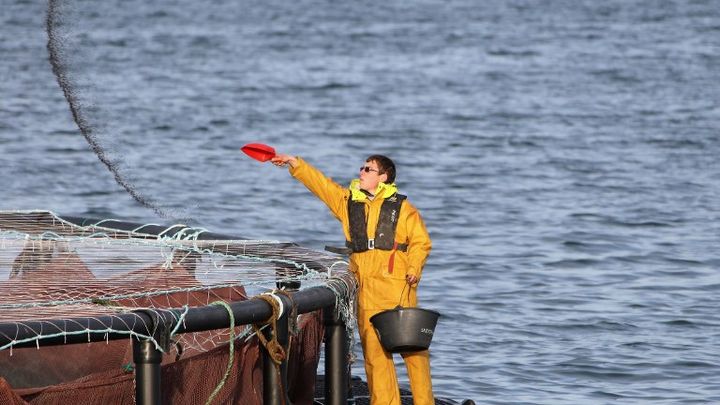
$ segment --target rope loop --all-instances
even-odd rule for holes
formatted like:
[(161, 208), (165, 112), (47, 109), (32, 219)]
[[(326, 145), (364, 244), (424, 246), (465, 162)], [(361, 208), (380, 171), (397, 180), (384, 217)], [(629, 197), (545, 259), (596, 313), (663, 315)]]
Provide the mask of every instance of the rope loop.
[(225, 301), (216, 301), (211, 303), (211, 305), (216, 305), (224, 307), (227, 311), (230, 319), (229, 330), (230, 337), (228, 342), (229, 348), (228, 364), (227, 365), (226, 370), (221, 380), (209, 397), (205, 404), (206, 405), (211, 404), (214, 399), (226, 383), (230, 374), (235, 359), (234, 355), (235, 337), (235, 321), (234, 314), (231, 307)]
[(281, 310), (279, 302), (271, 295), (263, 294), (256, 297), (271, 305), (273, 311), (271, 317), (262, 325), (270, 325), (271, 329), (271, 338), (269, 341), (260, 330), (259, 324), (253, 324), (252, 326), (259, 340), (268, 352), (272, 360), (276, 365), (280, 365), (286, 357), (284, 348), (281, 346), (277, 340), (277, 321), (281, 314)]
[(273, 290), (272, 293), (259, 295), (255, 297), (266, 302), (271, 306), (273, 311), (271, 317), (260, 325), (270, 325), (271, 329), (271, 338), (269, 341), (260, 330), (261, 327), (257, 324), (252, 325), (253, 329), (257, 335), (259, 340), (268, 353), (275, 364), (279, 365), (288, 358), (290, 342), (289, 339), (287, 347), (283, 347), (277, 340), (277, 321), (282, 315), (283, 310), (281, 299), (275, 295), (279, 294), (287, 296), (292, 301), (292, 308), (289, 315), (289, 323), (288, 328), (291, 335), (297, 335), (297, 308), (293, 301), (289, 293), (283, 290)]

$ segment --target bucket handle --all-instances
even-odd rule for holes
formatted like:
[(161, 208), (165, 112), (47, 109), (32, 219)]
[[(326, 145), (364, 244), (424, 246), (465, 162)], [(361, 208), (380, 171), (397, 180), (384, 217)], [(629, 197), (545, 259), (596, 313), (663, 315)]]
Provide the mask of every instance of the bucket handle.
[[(409, 283), (405, 283), (400, 295), (400, 301), (398, 305), (398, 307), (402, 307), (403, 296), (406, 288), (407, 288), (408, 284)], [(411, 291), (409, 289), (407, 294), (408, 300), (409, 303), (410, 293)]]

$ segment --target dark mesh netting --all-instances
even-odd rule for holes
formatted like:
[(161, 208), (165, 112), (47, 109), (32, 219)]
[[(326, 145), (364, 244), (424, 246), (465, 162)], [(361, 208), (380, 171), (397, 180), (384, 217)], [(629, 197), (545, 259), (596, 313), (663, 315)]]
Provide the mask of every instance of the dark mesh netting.
[[(105, 371), (93, 366), (94, 373), (67, 382), (39, 388), (13, 389), (4, 378), (0, 380), (0, 403), (7, 404), (134, 404), (134, 375), (132, 370), (121, 365), (132, 362), (132, 351), (129, 342), (116, 341), (119, 356), (117, 364), (106, 364)], [(162, 396), (165, 403), (178, 404), (204, 404), (221, 381), (228, 362), (229, 351), (227, 345), (221, 345), (209, 351), (176, 361), (171, 361), (162, 366)], [(292, 340), (288, 365), (288, 389), (290, 400), (295, 404), (312, 404), (314, 396), (314, 386), (323, 330), (319, 311), (302, 316), (299, 335)], [(212, 403), (217, 404), (262, 404), (263, 385), (258, 340), (253, 338), (246, 342), (236, 342), (231, 373)], [(64, 361), (60, 356), (45, 357), (47, 353), (60, 348), (66, 356), (65, 360), (95, 352), (101, 356), (107, 349), (103, 342), (89, 344), (85, 349), (79, 345), (44, 348), (39, 354), (36, 349), (21, 349), (32, 351), (36, 358), (46, 358), (46, 369)]]

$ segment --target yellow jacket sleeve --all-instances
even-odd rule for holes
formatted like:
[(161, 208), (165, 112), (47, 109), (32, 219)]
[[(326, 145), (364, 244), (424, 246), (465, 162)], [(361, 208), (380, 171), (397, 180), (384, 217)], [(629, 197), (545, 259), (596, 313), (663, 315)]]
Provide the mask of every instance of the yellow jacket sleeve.
[(336, 183), (331, 179), (327, 177), (320, 171), (299, 157), (297, 157), (297, 165), (290, 168), (290, 174), (304, 185), (315, 195), (328, 206), (329, 209), (338, 220), (343, 221), (343, 212), (346, 212), (346, 197), (349, 191), (345, 188)]

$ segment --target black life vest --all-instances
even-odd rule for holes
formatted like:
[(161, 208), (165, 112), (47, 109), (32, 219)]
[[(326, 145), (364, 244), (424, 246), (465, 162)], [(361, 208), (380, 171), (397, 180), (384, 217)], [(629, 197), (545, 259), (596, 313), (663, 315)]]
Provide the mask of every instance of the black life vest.
[(348, 209), (349, 229), (351, 240), (346, 242), (346, 245), (353, 253), (362, 252), (373, 249), (390, 250), (396, 249), (402, 251), (407, 251), (407, 244), (399, 244), (395, 242), (395, 234), (402, 202), (408, 197), (397, 193), (384, 200), (381, 207), (375, 237), (369, 240), (367, 233), (367, 220), (365, 212), (365, 204), (357, 201), (353, 201), (351, 197), (348, 198)]

